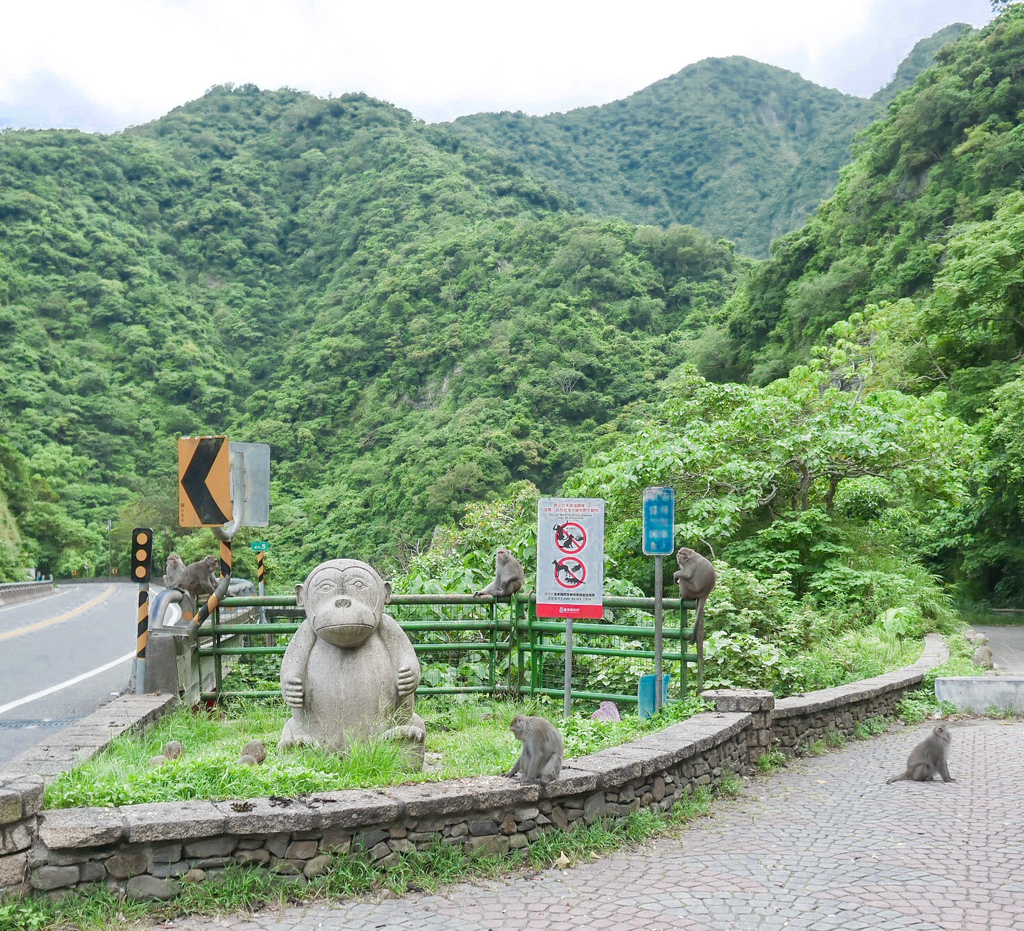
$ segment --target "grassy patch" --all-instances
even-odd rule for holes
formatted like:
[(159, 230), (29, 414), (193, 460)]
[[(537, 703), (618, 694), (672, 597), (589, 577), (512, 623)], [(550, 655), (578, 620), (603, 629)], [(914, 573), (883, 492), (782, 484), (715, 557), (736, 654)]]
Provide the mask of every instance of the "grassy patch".
[[(553, 714), (551, 707), (533, 703), (459, 701), (449, 698), (424, 700), (416, 705), (427, 726), (427, 765), (423, 773), (410, 771), (397, 745), (382, 740), (353, 745), (346, 757), (308, 747), (279, 752), (276, 744), (288, 715), (283, 705), (234, 702), (222, 711), (178, 709), (141, 737), (131, 734), (118, 739), (103, 753), (59, 777), (46, 791), (46, 807), (110, 806), (174, 800), (247, 798), (308, 793), (501, 773), (516, 759), (520, 748), (508, 726), (514, 713), (547, 714), (564, 733), (567, 757), (578, 756), (627, 741), (683, 720), (709, 706), (697, 698), (668, 705), (661, 715), (642, 721), (629, 713), (619, 722), (595, 721), (582, 713), (565, 720)], [(262, 739), (268, 755), (263, 766), (246, 765), (239, 760), (242, 748), (252, 739)], [(184, 746), (183, 756), (155, 767), (149, 762), (173, 738)]]

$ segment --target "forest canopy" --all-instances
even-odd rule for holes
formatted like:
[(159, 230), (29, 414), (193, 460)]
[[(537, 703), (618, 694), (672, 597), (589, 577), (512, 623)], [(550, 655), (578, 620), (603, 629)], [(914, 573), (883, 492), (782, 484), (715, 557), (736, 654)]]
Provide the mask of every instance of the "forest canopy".
[[(177, 527), (176, 437), (216, 433), (272, 446), (271, 579), (286, 589), (316, 561), (340, 554), (365, 559), (413, 585), (427, 570), (452, 581), (483, 572), (498, 541), (529, 549), (530, 502), (539, 494), (597, 494), (610, 502), (609, 577), (620, 590), (650, 591), (650, 569), (637, 555), (637, 523), (644, 484), (674, 484), (680, 497), (676, 540), (697, 542), (729, 572), (792, 620), (826, 603), (872, 619), (899, 602), (925, 621), (944, 612), (936, 579), (973, 598), (1016, 604), (1023, 594), (1019, 423), (1022, 405), (1020, 294), (1024, 236), (1020, 115), (1024, 105), (1024, 15), (1012, 6), (983, 30), (930, 51), (878, 101), (856, 101), (745, 59), (708, 60), (614, 105), (537, 121), (506, 113), (431, 126), (364, 94), (323, 100), (297, 91), (223, 85), (153, 123), (109, 137), (59, 131), (0, 132), (0, 417), (0, 578), (125, 565), (130, 527), (156, 528), (158, 554), (202, 555), (210, 539)], [(238, 573), (252, 575), (246, 529), (240, 537)], [(720, 119), (697, 134), (713, 92)]]

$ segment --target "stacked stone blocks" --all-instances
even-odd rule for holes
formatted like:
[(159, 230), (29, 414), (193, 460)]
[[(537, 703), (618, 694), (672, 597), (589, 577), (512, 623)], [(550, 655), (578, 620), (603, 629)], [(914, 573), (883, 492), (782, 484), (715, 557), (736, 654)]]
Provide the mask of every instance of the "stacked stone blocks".
[(303, 883), (329, 870), (333, 853), (355, 853), (384, 869), (402, 854), (439, 844), (459, 846), (472, 853), (495, 855), (532, 844), (545, 833), (645, 809), (667, 811), (687, 793), (748, 773), (759, 758), (775, 746), (790, 754), (837, 729), (850, 735), (857, 723), (880, 714), (892, 714), (904, 692), (919, 685), (926, 671), (944, 660), (942, 638), (929, 638), (923, 659), (908, 669), (856, 684), (776, 701), (773, 693), (754, 689), (706, 692), (717, 708), (635, 741), (565, 762), (560, 778), (543, 788), (495, 776), (316, 794), (288, 799), (274, 797), (250, 800), (169, 802), (109, 808), (42, 810), (44, 780), (38, 775), (0, 774), (0, 896), (27, 892), (55, 894), (82, 884), (103, 884), (135, 899), (173, 898), (184, 883), (200, 882), (232, 865), (265, 868)]

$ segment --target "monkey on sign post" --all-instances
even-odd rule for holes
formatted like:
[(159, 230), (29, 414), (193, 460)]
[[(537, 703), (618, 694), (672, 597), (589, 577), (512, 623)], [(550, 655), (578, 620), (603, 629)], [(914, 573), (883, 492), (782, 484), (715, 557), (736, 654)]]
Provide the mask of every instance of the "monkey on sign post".
[(497, 551), (495, 563), (495, 579), (483, 589), (473, 593), (475, 597), (487, 595), (492, 595), (496, 597), (504, 597), (509, 596), (521, 590), (525, 582), (525, 573), (523, 567), (507, 548), (501, 546)]
[(714, 588), (717, 580), (716, 572), (710, 561), (690, 548), (680, 547), (677, 553), (678, 570), (672, 576), (679, 588), (680, 598), (697, 600), (696, 617), (691, 642), (696, 642), (699, 658), (703, 657), (704, 608), (709, 595)]
[(951, 739), (950, 731), (943, 723), (935, 727), (930, 735), (913, 749), (908, 758), (906, 768), (904, 772), (887, 780), (887, 784), (903, 780), (922, 781), (931, 781), (937, 773), (944, 782), (956, 781), (949, 774), (947, 760)]
[(195, 599), (202, 595), (212, 595), (216, 591), (217, 583), (216, 575), (220, 567), (220, 559), (216, 556), (208, 556), (186, 566), (180, 575), (173, 582), (172, 587), (191, 594)]

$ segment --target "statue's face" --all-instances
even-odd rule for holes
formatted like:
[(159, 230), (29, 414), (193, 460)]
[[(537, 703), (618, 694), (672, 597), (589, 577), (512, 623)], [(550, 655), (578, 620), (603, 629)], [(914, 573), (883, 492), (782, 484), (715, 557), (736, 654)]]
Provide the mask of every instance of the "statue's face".
[(297, 590), (297, 602), (304, 608), (317, 636), (328, 643), (342, 647), (356, 647), (364, 643), (379, 626), (391, 589), (369, 565), (355, 560), (332, 560), (315, 568)]

